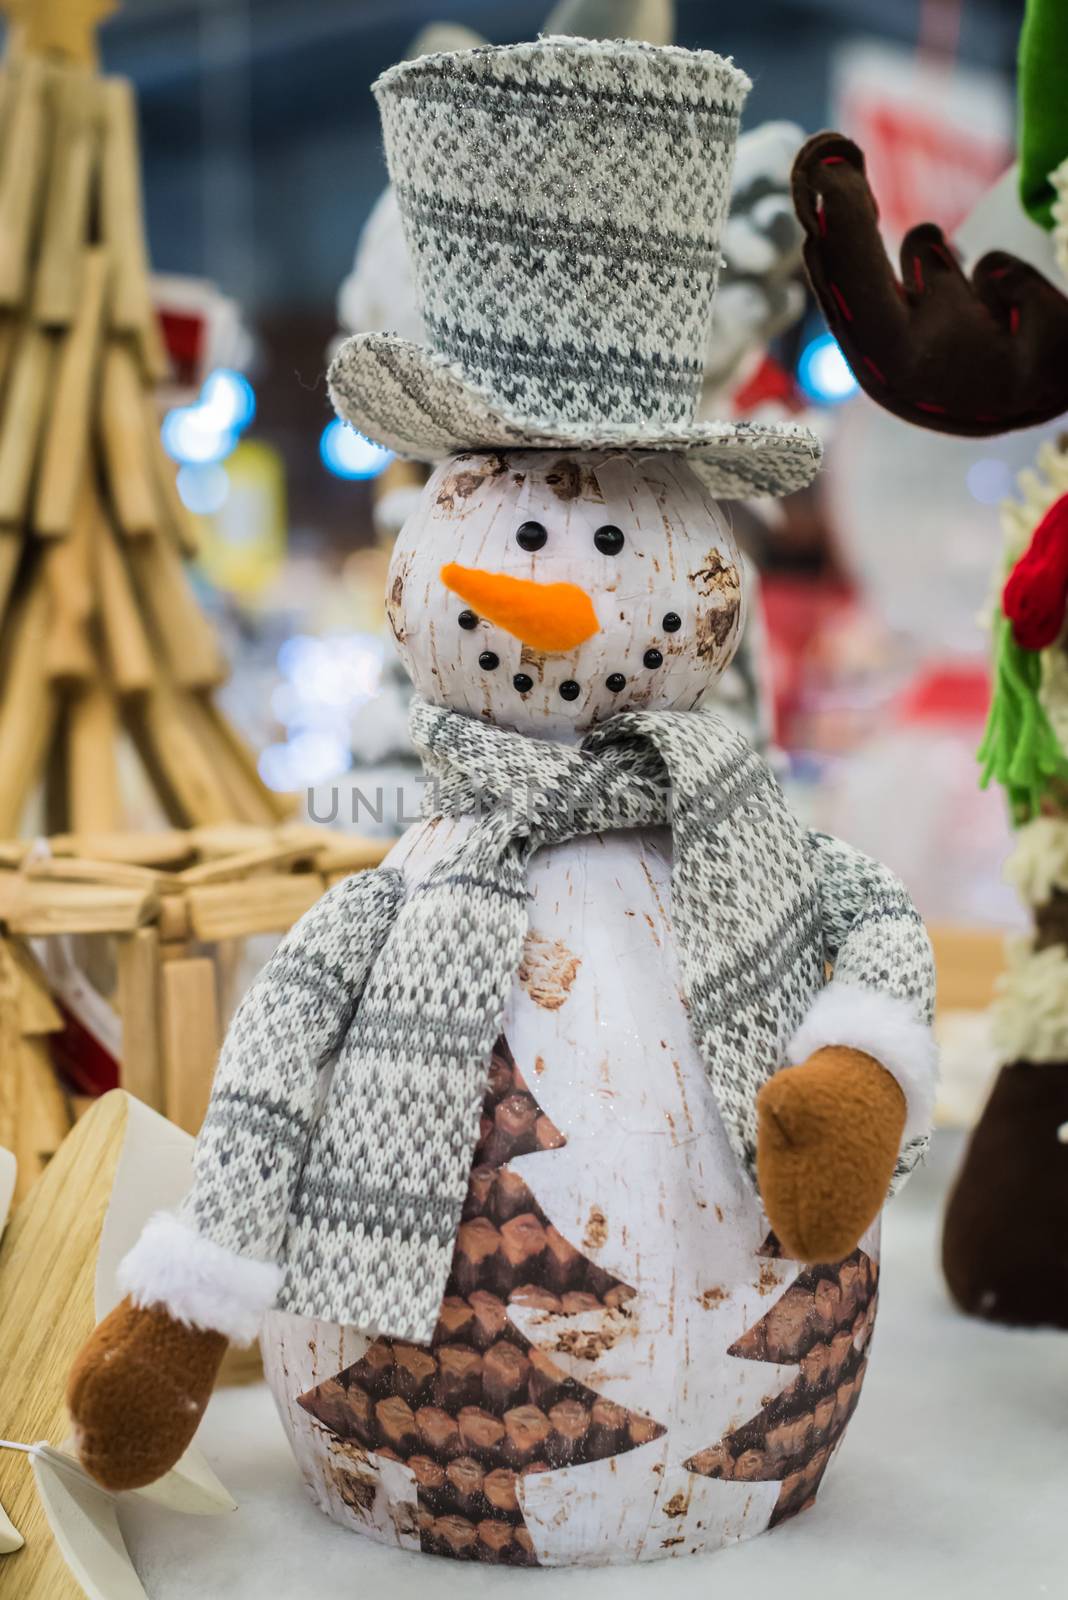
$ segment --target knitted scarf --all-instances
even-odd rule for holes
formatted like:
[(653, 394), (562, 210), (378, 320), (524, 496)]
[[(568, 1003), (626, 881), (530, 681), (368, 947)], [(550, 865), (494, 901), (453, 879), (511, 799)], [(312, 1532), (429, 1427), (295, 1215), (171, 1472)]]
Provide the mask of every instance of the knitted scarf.
[[(576, 748), (526, 737), (415, 699), (410, 728), (430, 781), (425, 808), (429, 814), (476, 814), (477, 820), (409, 893), (370, 976), (347, 1045), (335, 1089), (343, 1104), (351, 1092), (363, 1106), (390, 1106), (392, 1127), (402, 1130), (402, 1153), (375, 1120), (336, 1155), (359, 1180), (352, 1207), (361, 1238), (344, 1233), (338, 1270), (358, 1278), (360, 1303), (397, 1336), (427, 1337), (436, 1322), (472, 1164), (489, 1062), (521, 960), (528, 921), (526, 866), (535, 851), (574, 837), (619, 828), (670, 826), (673, 835), (672, 912), (675, 942), (693, 1035), (704, 1060), (732, 1148), (751, 1175), (755, 1164), (755, 1094), (782, 1062), (790, 1038), (824, 979), (818, 895), (802, 834), (765, 762), (715, 715), (705, 712), (624, 712), (596, 728)], [(319, 1249), (335, 1232), (317, 1226)]]

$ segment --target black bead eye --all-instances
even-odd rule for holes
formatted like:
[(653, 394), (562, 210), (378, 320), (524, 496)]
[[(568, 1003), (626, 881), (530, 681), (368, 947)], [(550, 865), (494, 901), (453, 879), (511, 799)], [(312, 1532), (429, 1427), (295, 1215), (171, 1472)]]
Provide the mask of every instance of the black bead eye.
[(474, 612), (468, 609), (461, 612), (457, 618), (459, 626), (466, 630), (472, 630), (478, 625), (478, 617)]
[(645, 666), (652, 669), (659, 668), (663, 663), (663, 655), (658, 649), (652, 648), (645, 652), (643, 660)]
[(526, 694), (533, 688), (533, 679), (527, 674), (523, 673), (519, 673), (514, 675), (512, 682), (515, 689), (521, 694)]
[(542, 548), (547, 543), (547, 531), (543, 525), (535, 521), (527, 521), (519, 527), (516, 533), (516, 541), (523, 550), (533, 552)]
[(625, 688), (626, 682), (625, 676), (621, 673), (616, 672), (611, 674), (606, 678), (605, 682), (607, 689), (613, 693), (619, 693)]
[(662, 626), (665, 632), (672, 633), (678, 632), (682, 625), (682, 619), (677, 613), (669, 612), (662, 618)]
[(594, 545), (602, 553), (608, 555), (617, 555), (623, 547), (624, 537), (622, 530), (614, 525), (604, 525), (596, 530), (594, 534)]
[(580, 686), (575, 680), (566, 680), (559, 685), (559, 693), (562, 698), (567, 701), (574, 701), (580, 694)]
[(499, 665), (499, 658), (497, 654), (491, 651), (483, 651), (479, 657), (479, 664), (482, 669), (488, 671), (495, 670)]

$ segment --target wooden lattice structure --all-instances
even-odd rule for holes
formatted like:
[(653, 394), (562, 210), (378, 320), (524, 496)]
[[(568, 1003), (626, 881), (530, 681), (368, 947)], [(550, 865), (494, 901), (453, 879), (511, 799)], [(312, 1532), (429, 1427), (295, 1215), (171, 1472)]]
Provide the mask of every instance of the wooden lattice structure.
[(151, 292), (143, 220), (135, 97), (128, 81), (97, 73), (94, 25), (114, 8), (114, 0), (1, 0), (11, 18), (0, 91), (0, 838), (21, 830), (105, 832), (128, 825), (131, 794), (179, 827), (236, 821), (269, 827), (287, 814), (287, 804), (264, 787), (251, 756), (212, 699), (227, 671), (213, 630), (200, 608), (182, 567), (196, 549), (196, 529), (176, 490), (175, 469), (161, 445), (155, 392), (169, 372)]
[(145, 835), (54, 837), (46, 855), (27, 843), (0, 846), (0, 1145), (14, 1150), (19, 1159), (18, 1196), (31, 1187), (86, 1104), (55, 1072), (56, 1037), (69, 1027), (41, 961), (43, 940), (69, 935), (86, 979), (118, 1014), (122, 1034), (117, 1084), (192, 1133), (197, 1131), (206, 1106), (223, 1029), (235, 1001), (238, 964), (245, 941), (257, 935), (284, 933), (336, 880), (380, 861), (387, 843), (338, 835), (310, 825), (288, 824), (272, 830), (234, 827)]

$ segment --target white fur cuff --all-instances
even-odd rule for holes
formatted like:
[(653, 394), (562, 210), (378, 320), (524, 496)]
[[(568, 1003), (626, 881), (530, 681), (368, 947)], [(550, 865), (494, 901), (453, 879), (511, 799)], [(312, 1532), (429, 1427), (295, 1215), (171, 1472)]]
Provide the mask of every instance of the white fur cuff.
[(789, 1046), (787, 1058), (791, 1065), (799, 1065), (820, 1048), (837, 1045), (867, 1052), (894, 1076), (906, 1097), (907, 1112), (903, 1143), (930, 1131), (937, 1085), (938, 1052), (931, 1029), (918, 1019), (912, 1006), (904, 1000), (833, 979), (817, 996)]
[(254, 1261), (204, 1238), (171, 1213), (159, 1212), (150, 1218), (135, 1245), (121, 1261), (118, 1272), (119, 1287), (140, 1306), (161, 1305), (172, 1317), (194, 1327), (219, 1332), (236, 1344), (249, 1344), (256, 1337), (264, 1313), (275, 1303), (282, 1279), (282, 1268), (271, 1262)]

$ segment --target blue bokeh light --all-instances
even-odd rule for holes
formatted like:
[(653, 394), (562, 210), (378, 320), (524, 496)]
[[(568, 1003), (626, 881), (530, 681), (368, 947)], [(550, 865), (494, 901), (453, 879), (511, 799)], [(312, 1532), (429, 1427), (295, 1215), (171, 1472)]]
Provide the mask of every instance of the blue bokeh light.
[(970, 463), (965, 473), (967, 490), (975, 500), (982, 504), (995, 506), (1011, 495), (1013, 488), (1013, 471), (1006, 461), (995, 457), (981, 457)]
[(209, 374), (202, 388), (199, 403), (220, 426), (242, 432), (251, 424), (256, 412), (256, 397), (252, 385), (242, 373), (219, 367)]
[(177, 473), (176, 480), (179, 495), (186, 507), (193, 513), (206, 516), (215, 514), (220, 510), (228, 498), (230, 486), (229, 476), (225, 468), (216, 461), (205, 465), (183, 465)]
[(830, 332), (824, 332), (811, 340), (804, 348), (798, 361), (797, 376), (802, 389), (808, 398), (817, 404), (826, 406), (839, 404), (857, 392), (859, 386), (836, 339)]
[(285, 739), (267, 747), (260, 756), (259, 771), (270, 788), (287, 792), (324, 783), (352, 767), (352, 717), (380, 693), (384, 646), (382, 636), (355, 632), (321, 637), (299, 633), (284, 641), (278, 652), (279, 679), (271, 693), (271, 711), (286, 730)]
[(240, 435), (251, 423), (256, 411), (255, 392), (246, 377), (230, 369), (218, 368), (207, 376), (197, 400), (192, 404), (174, 408), (165, 415), (161, 427), (161, 437), (168, 454), (181, 465), (198, 467), (220, 462), (233, 451)]
[(340, 419), (334, 419), (325, 428), (320, 440), (320, 453), (323, 463), (332, 474), (345, 479), (356, 480), (372, 479), (380, 474), (393, 458), (393, 452), (375, 444)]

